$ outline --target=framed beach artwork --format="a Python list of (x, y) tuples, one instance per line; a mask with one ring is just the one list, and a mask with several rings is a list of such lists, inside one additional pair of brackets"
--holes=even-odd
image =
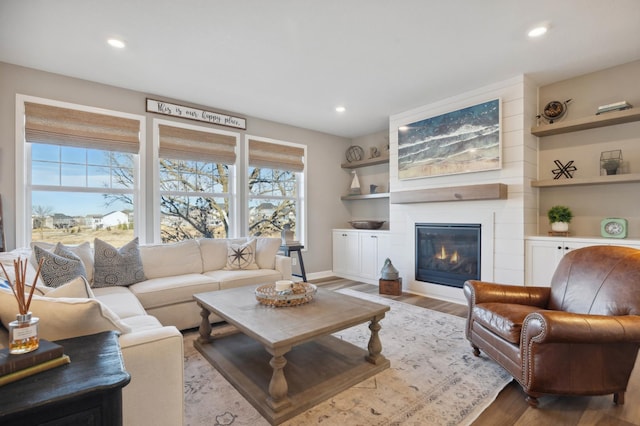
[(489, 101), (398, 127), (398, 179), (410, 179), (501, 169), (501, 129), (500, 98)]

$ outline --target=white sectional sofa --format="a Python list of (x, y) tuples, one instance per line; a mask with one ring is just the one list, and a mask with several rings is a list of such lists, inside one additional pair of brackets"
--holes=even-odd
[[(31, 308), (33, 315), (40, 318), (40, 338), (54, 340), (90, 334), (106, 330), (118, 330), (121, 334), (119, 339), (126, 369), (131, 375), (131, 382), (123, 390), (123, 408), (124, 424), (129, 426), (148, 425), (179, 425), (183, 424), (184, 398), (182, 330), (197, 327), (201, 322), (200, 311), (193, 299), (193, 294), (248, 285), (255, 285), (282, 279), (291, 279), (291, 262), (289, 258), (277, 254), (280, 244), (280, 238), (256, 238), (255, 269), (226, 270), (228, 244), (245, 242), (247, 239), (201, 239), (161, 245), (139, 246), (145, 280), (128, 286), (91, 288), (87, 286), (93, 276), (93, 263), (87, 244), (71, 248), (83, 262), (87, 273), (87, 280), (78, 280), (54, 289), (48, 288), (39, 281)], [(0, 319), (4, 325), (0, 330), (0, 348), (8, 345), (7, 323), (15, 319), (17, 308), (10, 292), (0, 290)], [(19, 249), (0, 255), (0, 261), (5, 267), (12, 265), (13, 259), (31, 257), (30, 249)], [(31, 261), (27, 273), (27, 282), (31, 283), (36, 271)]]

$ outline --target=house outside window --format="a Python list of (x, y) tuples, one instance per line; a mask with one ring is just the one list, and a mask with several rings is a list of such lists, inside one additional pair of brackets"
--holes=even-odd
[(252, 236), (273, 237), (280, 237), (282, 230), (286, 227), (293, 231), (298, 242), (304, 240), (304, 167), (306, 148), (302, 145), (262, 138), (248, 137), (247, 147), (248, 151), (247, 183), (248, 191), (248, 234)]
[(130, 115), (18, 95), (18, 109), (23, 109), (25, 120), (24, 138), (19, 137), (16, 147), (25, 159), (23, 169), (18, 171), (17, 188), (23, 188), (17, 196), (18, 228), (16, 234), (18, 245), (26, 245), (31, 241), (61, 242), (65, 244), (77, 244), (99, 238), (117, 246), (123, 245), (139, 234), (135, 225), (139, 212), (136, 203), (140, 192), (139, 165), (140, 135), (144, 118)]

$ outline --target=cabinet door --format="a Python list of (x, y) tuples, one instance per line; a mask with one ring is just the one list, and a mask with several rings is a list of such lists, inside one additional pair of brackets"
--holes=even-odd
[(592, 245), (588, 243), (583, 243), (569, 242), (560, 240), (556, 241), (545, 241), (527, 240), (526, 245), (526, 278), (525, 285), (530, 286), (550, 286), (552, 278), (557, 266), (564, 255), (571, 250)]
[(355, 275), (359, 273), (360, 267), (359, 241), (357, 232), (341, 231), (333, 231), (333, 272), (337, 274), (350, 274)]
[(388, 248), (390, 239), (388, 235), (384, 233), (368, 232), (360, 233), (360, 254), (361, 276), (366, 279), (377, 280), (380, 276), (380, 271), (389, 252)]

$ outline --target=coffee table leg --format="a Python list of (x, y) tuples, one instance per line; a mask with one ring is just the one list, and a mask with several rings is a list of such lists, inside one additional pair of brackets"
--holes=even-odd
[(275, 349), (267, 348), (265, 349), (273, 356), (270, 362), (273, 372), (269, 387), (269, 392), (270, 396), (267, 399), (267, 404), (276, 412), (277, 412), (287, 407), (291, 406), (291, 402), (287, 395), (288, 393), (288, 385), (283, 370), (287, 362), (287, 361), (283, 355), (291, 349), (291, 347)]
[(201, 310), (200, 314), (202, 318), (199, 328), (199, 333), (198, 342), (203, 343), (208, 343), (212, 341), (211, 333), (212, 329), (211, 324), (209, 320), (210, 311), (206, 308), (201, 305), (200, 304)]
[(369, 325), (369, 329), (371, 330), (371, 336), (368, 345), (369, 356), (368, 354), (365, 358), (368, 362), (377, 365), (387, 359), (381, 355), (382, 347), (378, 332), (381, 328), (379, 322), (384, 318), (385, 314), (383, 314), (373, 317)]

